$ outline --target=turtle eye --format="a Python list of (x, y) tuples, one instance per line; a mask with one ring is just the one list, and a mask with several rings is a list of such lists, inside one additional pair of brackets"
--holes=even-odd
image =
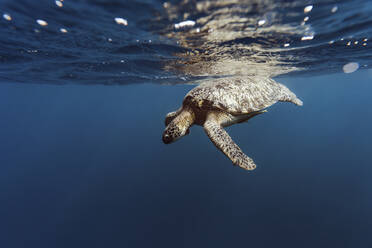
[(170, 117), (166, 117), (165, 120), (165, 126), (168, 126), (171, 121), (171, 118)]

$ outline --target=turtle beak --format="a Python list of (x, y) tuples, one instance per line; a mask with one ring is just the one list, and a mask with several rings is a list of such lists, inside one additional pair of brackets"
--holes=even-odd
[(172, 137), (171, 139), (170, 135), (166, 134), (163, 134), (162, 139), (164, 144), (168, 144), (172, 142)]

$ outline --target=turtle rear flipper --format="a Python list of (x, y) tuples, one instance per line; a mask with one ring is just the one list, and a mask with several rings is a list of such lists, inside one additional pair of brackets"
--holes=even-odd
[(253, 117), (263, 113), (269, 112), (266, 110), (259, 110), (261, 111), (256, 111), (249, 114), (244, 115), (239, 121), (236, 122), (238, 123), (242, 123), (246, 122)]
[(277, 85), (281, 88), (279, 101), (286, 102), (291, 102), (296, 105), (299, 106), (303, 106), (303, 102), (291, 91), (285, 86), (281, 84), (279, 84)]
[(217, 118), (214, 114), (210, 113), (207, 118), (204, 124), (204, 129), (206, 133), (215, 146), (220, 150), (231, 160), (233, 164), (247, 170), (252, 170), (256, 168), (256, 166), (253, 160), (243, 153), (239, 147), (222, 127), (220, 124), (221, 116)]

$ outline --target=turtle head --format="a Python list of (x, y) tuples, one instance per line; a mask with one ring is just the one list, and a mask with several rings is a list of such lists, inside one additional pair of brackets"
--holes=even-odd
[(166, 128), (163, 133), (162, 139), (165, 144), (168, 144), (173, 142), (188, 134), (189, 134), (189, 127), (187, 127), (179, 125), (176, 124), (172, 121)]
[[(163, 133), (162, 139), (165, 144), (168, 144), (173, 142), (190, 133), (189, 129), (192, 124), (193, 124), (194, 120), (194, 114), (188, 110), (184, 110), (176, 117), (168, 123)], [(167, 119), (166, 117), (166, 121), (167, 123)]]

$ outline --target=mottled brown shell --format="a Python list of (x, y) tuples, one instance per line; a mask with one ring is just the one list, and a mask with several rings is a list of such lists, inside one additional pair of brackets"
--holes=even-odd
[(290, 91), (287, 87), (269, 78), (237, 77), (230, 78), (209, 79), (193, 89), (185, 96), (184, 105), (194, 105), (190, 107), (198, 107), (200, 110), (213, 108), (220, 109), (233, 115), (245, 114), (256, 111), (262, 110), (272, 105), (278, 101), (284, 101), (291, 102), (297, 105), (302, 105), (302, 101), (298, 99), (294, 93)]

